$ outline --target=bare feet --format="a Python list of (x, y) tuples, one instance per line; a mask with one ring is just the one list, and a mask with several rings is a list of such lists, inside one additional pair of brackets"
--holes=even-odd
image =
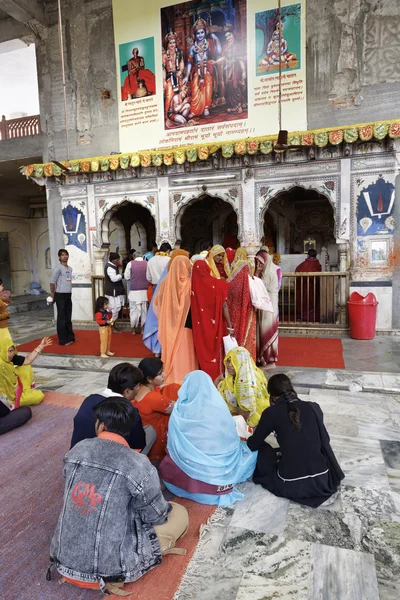
[(73, 344), (75, 340), (74, 340), (72, 341), (71, 341), (65, 344), (65, 346), (68, 346)]
[(101, 354), (100, 357), (104, 359), (108, 359), (110, 357), (106, 354)]
[(269, 363), (263, 367), (264, 370), (268, 370), (276, 368), (276, 366), (275, 362), (270, 362), (272, 363)]
[(132, 335), (136, 335), (136, 331), (134, 327), (132, 330)]
[(114, 356), (115, 354), (115, 352), (108, 351), (106, 352), (107, 356)]

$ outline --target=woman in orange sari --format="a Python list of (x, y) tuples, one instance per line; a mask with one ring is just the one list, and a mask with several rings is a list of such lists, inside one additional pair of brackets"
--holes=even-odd
[(231, 275), (228, 280), (229, 286), (227, 301), (230, 315), (235, 332), (235, 337), (239, 346), (247, 349), (254, 361), (256, 361), (256, 311), (252, 305), (249, 282), (250, 270), (247, 260), (238, 260), (234, 262)]
[(176, 384), (164, 385), (165, 376), (164, 373), (164, 366), (161, 360), (157, 358), (145, 358), (138, 364), (144, 376), (144, 383), (140, 385), (139, 389), (132, 403), (138, 410), (144, 426), (149, 425), (153, 426), (157, 434), (157, 439), (150, 451), (148, 456), (150, 460), (162, 460), (166, 454), (166, 450), (169, 418), (178, 397), (178, 393), (180, 385)]
[(198, 368), (194, 346), (190, 313), (191, 293), (191, 262), (187, 256), (177, 256), (174, 260), (168, 273), (162, 283), (155, 299), (154, 306), (158, 319), (158, 336), (162, 349), (162, 359), (167, 383), (176, 383), (181, 384), (185, 376), (190, 372)]

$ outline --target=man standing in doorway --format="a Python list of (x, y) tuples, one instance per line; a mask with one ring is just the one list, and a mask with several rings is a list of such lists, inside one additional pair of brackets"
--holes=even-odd
[(166, 266), (170, 260), (170, 255), (172, 248), (168, 242), (162, 243), (158, 252), (156, 252), (155, 256), (148, 261), (147, 266), (146, 277), (149, 284), (148, 289), (148, 301), (151, 302), (152, 297), (154, 288), (156, 287), (164, 270)]
[(113, 329), (116, 332), (120, 331), (116, 328), (115, 324), (121, 309), (125, 303), (125, 290), (122, 276), (119, 272), (119, 267), (121, 263), (121, 259), (118, 253), (110, 252), (109, 256), (109, 260), (105, 268), (104, 293), (109, 302), (109, 307), (112, 312), (112, 318), (114, 322)]
[[(320, 278), (311, 276), (296, 277), (296, 313), (297, 319), (309, 322), (319, 322), (320, 316)], [(322, 268), (320, 263), (317, 258), (317, 253), (315, 249), (309, 249), (307, 258), (299, 265), (295, 269), (295, 273), (306, 273), (321, 272)]]
[(69, 345), (76, 341), (72, 326), (72, 269), (68, 264), (69, 255), (68, 251), (64, 249), (59, 249), (58, 254), (60, 265), (54, 269), (50, 283), (51, 296), (57, 307), (57, 333), (60, 345)]

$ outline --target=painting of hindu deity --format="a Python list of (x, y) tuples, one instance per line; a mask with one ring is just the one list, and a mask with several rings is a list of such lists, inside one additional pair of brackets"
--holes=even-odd
[(155, 63), (154, 36), (119, 45), (119, 59), (121, 82), (121, 97), (122, 101), (132, 100), (156, 94)]
[(161, 9), (162, 57), (161, 55), (164, 95), (164, 117), (165, 129), (171, 129), (244, 119), (248, 117), (247, 74), (246, 10), (246, 0), (224, 0), (224, 2), (215, 2), (211, 0), (192, 0)]
[(395, 192), (394, 184), (385, 180), (381, 174), (376, 181), (368, 185), (362, 180), (357, 182), (360, 191), (357, 201), (357, 229), (358, 236), (366, 236), (378, 234), (389, 234), (393, 233), (394, 227), (394, 221), (393, 212)]
[(69, 203), (62, 211), (63, 230), (65, 246), (72, 245), (85, 252), (87, 251), (86, 220), (83, 212), (78, 207), (74, 206)]
[(278, 73), (280, 69), (279, 65), (281, 61), (281, 71), (288, 71), (297, 70), (301, 68), (301, 3), (294, 4), (282, 7), (281, 12), (281, 19), (279, 20), (278, 10), (274, 9), (256, 13), (255, 16), (255, 53), (256, 75), (260, 76), (268, 74)]

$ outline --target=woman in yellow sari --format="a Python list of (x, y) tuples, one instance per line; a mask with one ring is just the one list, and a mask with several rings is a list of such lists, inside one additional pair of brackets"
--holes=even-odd
[(43, 400), (44, 396), (42, 391), (34, 388), (33, 371), (31, 365), (44, 348), (52, 344), (51, 338), (44, 337), (38, 347), (25, 357), (18, 356), (17, 351), (11, 339), (0, 339), (0, 393), (5, 395), (11, 403), (16, 407), (38, 404)]
[(224, 279), (228, 279), (230, 272), (230, 268), (228, 259), (224, 247), (220, 245), (214, 245), (209, 252), (206, 261), (210, 268), (212, 276), (218, 279), (222, 278)]
[(226, 356), (224, 361), (226, 369), (226, 374), (219, 377), (215, 382), (218, 390), (224, 399), (232, 415), (242, 415), (249, 426), (253, 427), (257, 426), (263, 412), (270, 404), (269, 400), (268, 387), (263, 371), (256, 366), (248, 351), (244, 348), (239, 346), (232, 349)]

